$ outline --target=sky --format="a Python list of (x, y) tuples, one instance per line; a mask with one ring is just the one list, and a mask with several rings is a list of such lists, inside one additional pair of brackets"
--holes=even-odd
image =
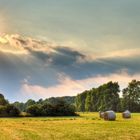
[(140, 21), (140, 0), (84, 0), (30, 0), (0, 0), (0, 92), (4, 94), (7, 99), (12, 102), (17, 101), (25, 101), (31, 98), (35, 100), (42, 98), (44, 99), (49, 97), (66, 96), (74, 96), (83, 91), (100, 85), (110, 81), (117, 81), (122, 89), (127, 86), (132, 79), (140, 80), (140, 39), (139, 41), (140, 33), (140, 27), (139, 29)]

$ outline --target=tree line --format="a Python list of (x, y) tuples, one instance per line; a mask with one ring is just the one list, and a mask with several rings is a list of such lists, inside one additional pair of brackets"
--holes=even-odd
[(90, 90), (85, 91), (82, 93), (77, 95), (75, 100), (76, 104), (76, 108), (78, 112), (79, 111), (85, 112), (83, 111), (91, 112), (102, 111), (113, 110), (119, 112), (121, 112), (125, 110), (129, 110), (132, 112), (140, 112), (140, 81), (132, 80), (128, 85), (128, 87), (123, 89), (122, 91), (122, 95), (120, 98), (120, 88), (118, 83), (116, 82), (112, 82), (112, 81), (102, 85), (97, 88), (94, 88)]
[[(89, 112), (104, 111), (109, 110), (113, 110), (117, 112), (121, 112), (126, 110), (130, 110), (132, 112), (140, 112), (140, 81), (132, 80), (128, 85), (126, 88), (124, 88), (120, 93), (120, 87), (118, 83), (117, 82), (113, 82), (111, 81), (102, 85), (97, 88), (92, 88), (91, 90), (87, 90), (81, 93), (76, 96), (57, 97), (53, 97), (45, 100), (41, 99), (37, 101), (35, 101), (31, 99), (29, 100), (25, 103), (15, 102), (14, 105), (22, 112), (27, 112), (28, 108), (33, 105), (38, 106), (38, 110), (41, 106), (47, 105), (46, 104), (54, 106), (56, 106), (51, 108), (56, 108), (56, 107), (58, 103), (63, 101), (63, 103), (70, 105), (70, 108), (73, 108), (73, 112), (74, 110), (76, 111), (85, 112), (85, 111)], [(120, 94), (121, 92), (122, 96), (120, 96)]]
[(128, 85), (128, 86), (121, 91), (122, 96), (120, 96), (120, 88), (118, 83), (117, 82), (113, 82), (111, 81), (96, 88), (93, 88), (89, 90), (87, 90), (81, 93), (76, 96), (70, 97), (72, 96), (60, 97), (53, 97), (48, 99), (42, 100), (44, 99), (40, 99), (37, 101), (30, 99), (26, 102), (25, 103), (21, 102), (15, 102), (12, 104), (7, 101), (1, 93), (0, 95), (0, 117), (11, 117), (22, 116), (22, 112), (24, 112), (25, 116), (74, 116), (78, 114), (74, 113), (77, 111), (82, 112), (91, 112), (102, 111), (113, 110), (117, 112), (121, 112), (126, 110), (130, 110), (132, 112), (140, 112), (140, 81), (132, 80)]
[(59, 115), (57, 116), (67, 115), (65, 116), (70, 115), (74, 115), (76, 110), (74, 103), (75, 105), (75, 97), (66, 96), (64, 97), (54, 97), (48, 98), (44, 100), (42, 99), (37, 100), (39, 101), (32, 100), (34, 99), (29, 99), (28, 101), (24, 103), (22, 102), (18, 102), (18, 101), (13, 103), (14, 106), (20, 110), (20, 112), (26, 112), (32, 114), (34, 116), (46, 116), (44, 115), (51, 116), (55, 116)]
[(44, 100), (41, 99), (38, 101), (37, 102), (31, 99), (30, 99), (25, 103), (16, 102), (12, 104), (7, 101), (1, 93), (0, 95), (0, 117), (29, 117), (34, 116), (32, 117), (39, 116), (77, 116), (77, 114), (75, 112), (75, 107), (69, 102), (73, 102), (73, 98), (71, 97), (51, 98)]

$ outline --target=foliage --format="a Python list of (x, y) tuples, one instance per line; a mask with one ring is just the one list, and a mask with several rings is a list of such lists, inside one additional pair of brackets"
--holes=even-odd
[(99, 110), (103, 111), (111, 109), (112, 110), (117, 111), (119, 102), (119, 87), (118, 83), (114, 82), (115, 83), (111, 82), (107, 82), (109, 83), (102, 85), (95, 89), (95, 88), (92, 89), (88, 91), (86, 91), (80, 94), (76, 97), (76, 106), (78, 111), (99, 111)]
[(20, 113), (20, 112), (14, 105), (10, 104), (9, 103), (6, 107), (6, 112), (7, 110), (8, 117), (18, 117)]
[(65, 96), (63, 97), (52, 97), (44, 100), (42, 99), (37, 100), (39, 101), (35, 101), (31, 99), (30, 99), (26, 102), (25, 103), (21, 102), (17, 102), (19, 101), (13, 103), (15, 107), (16, 106), (21, 112), (25, 112), (29, 106), (33, 105), (37, 105), (52, 104), (56, 104), (61, 100), (67, 103), (68, 104), (74, 105), (75, 103), (75, 97)]
[(7, 100), (6, 101), (4, 97), (1, 93), (0, 95), (0, 105), (5, 105), (9, 104)]
[(140, 81), (133, 80), (129, 83), (128, 87), (123, 90), (123, 105), (124, 109), (127, 109), (133, 112), (140, 112)]
[(75, 110), (75, 108), (73, 106), (66, 103), (62, 100), (58, 100), (56, 104), (51, 104), (47, 103), (42, 105), (41, 106), (36, 104), (37, 105), (32, 105), (27, 108), (27, 113), (29, 113), (33, 116), (74, 116), (76, 115)]
[(4, 97), (1, 93), (0, 95), (0, 117), (15, 117), (19, 116), (20, 112), (14, 105), (10, 104), (9, 103)]
[(14, 106), (9, 104), (5, 106), (0, 106), (0, 117), (18, 117), (20, 113), (20, 111)]
[(41, 116), (41, 108), (37, 105), (32, 105), (28, 107), (26, 111), (26, 112), (31, 114), (33, 116)]
[(19, 102), (17, 101), (12, 104), (22, 112), (24, 112), (26, 109), (25, 103)]
[(86, 98), (88, 91), (86, 91), (82, 93), (77, 95), (76, 100), (76, 105), (77, 111), (79, 111), (84, 112), (85, 110), (85, 104)]

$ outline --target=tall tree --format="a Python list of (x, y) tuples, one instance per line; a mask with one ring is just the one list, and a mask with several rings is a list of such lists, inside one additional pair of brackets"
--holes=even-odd
[(91, 97), (91, 92), (87, 92), (87, 94), (85, 102), (85, 111), (89, 112), (90, 111), (92, 110), (92, 106)]
[(0, 93), (0, 105), (2, 105), (3, 106), (8, 104), (8, 101), (4, 98), (3, 94)]
[(97, 89), (98, 91), (98, 111), (101, 110), (103, 111), (111, 109), (109, 110), (112, 110), (117, 111), (117, 107), (119, 103), (119, 93), (120, 89), (119, 91), (119, 86), (117, 82), (114, 82), (114, 84), (111, 80), (111, 82), (108, 82), (108, 83), (101, 86)]
[(99, 88), (94, 88), (88, 91), (86, 91), (80, 94), (76, 97), (76, 106), (78, 111), (103, 111), (111, 109), (115, 111), (118, 111), (119, 97), (119, 86), (117, 82), (111, 82), (113, 81), (109, 82), (98, 87)]
[(129, 84), (127, 88), (123, 89), (123, 101), (124, 109), (128, 109), (133, 112), (139, 112), (140, 110), (140, 81), (132, 80)]
[(82, 93), (77, 95), (76, 100), (76, 105), (77, 111), (81, 111), (84, 112), (85, 110), (85, 102), (87, 95), (88, 91), (86, 91)]

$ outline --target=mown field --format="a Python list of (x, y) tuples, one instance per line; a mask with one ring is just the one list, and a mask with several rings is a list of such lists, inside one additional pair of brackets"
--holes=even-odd
[(113, 122), (114, 121), (110, 122), (102, 120), (98, 117), (98, 113), (80, 113), (80, 117), (60, 117), (50, 118), (52, 117), (46, 118), (0, 118), (0, 140), (140, 140), (140, 114), (134, 113), (136, 114), (132, 114), (132, 118), (127, 120), (123, 119), (121, 116), (121, 114), (117, 114), (117, 120)]

